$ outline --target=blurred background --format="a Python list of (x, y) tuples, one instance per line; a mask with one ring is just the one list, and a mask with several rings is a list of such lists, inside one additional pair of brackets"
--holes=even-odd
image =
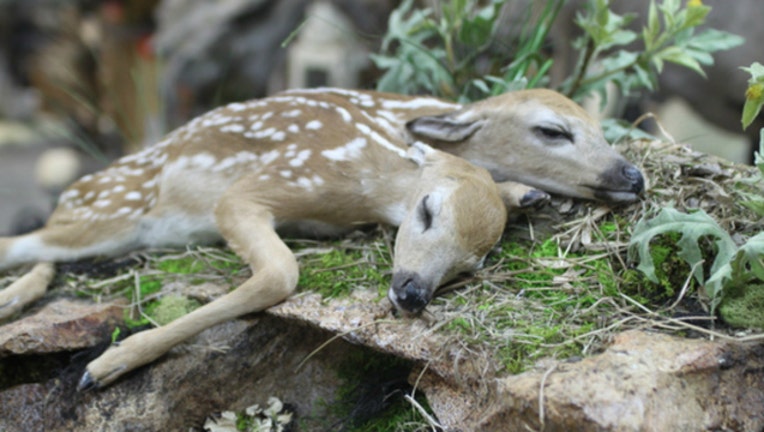
[[(0, 235), (25, 232), (44, 222), (59, 192), (77, 177), (102, 167), (114, 159), (154, 143), (167, 132), (209, 109), (230, 102), (260, 97), (291, 87), (336, 86), (350, 88), (374, 88), (380, 74), (367, 55), (378, 51), (392, 11), (400, 2), (391, 0), (106, 0), (0, 0)], [(737, 0), (734, 8), (718, 0), (703, 2), (714, 7), (707, 24), (746, 37), (746, 44), (718, 55), (705, 80), (689, 70), (667, 66), (659, 92), (640, 102), (640, 109), (654, 111), (675, 140), (736, 161), (750, 162), (753, 135), (743, 136), (739, 122), (747, 76), (737, 68), (764, 59), (764, 50), (755, 45), (764, 38), (764, 9), (754, 0)], [(584, 2), (572, 0), (565, 4), (547, 43), (558, 67), (564, 69), (576, 31), (573, 18)], [(502, 12), (507, 34), (520, 25), (533, 1), (509, 1)], [(631, 2), (621, 1), (621, 9), (645, 9)], [(421, 0), (420, 6), (434, 6), (438, 0)], [(510, 48), (501, 55), (513, 55)]]

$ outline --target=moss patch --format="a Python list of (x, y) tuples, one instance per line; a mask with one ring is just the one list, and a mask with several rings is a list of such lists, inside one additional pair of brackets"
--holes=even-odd
[(378, 292), (383, 297), (387, 290), (391, 273), (391, 261), (387, 246), (374, 237), (364, 237), (351, 244), (346, 241), (321, 243), (320, 248), (299, 246), (293, 250), (300, 255), (300, 277), (298, 283), (298, 290), (302, 291), (307, 290), (321, 294), (324, 299), (347, 297), (356, 289), (371, 289)]
[(719, 306), (719, 312), (722, 318), (729, 324), (736, 327), (755, 328), (764, 329), (764, 285), (748, 285), (734, 288), (727, 293)]

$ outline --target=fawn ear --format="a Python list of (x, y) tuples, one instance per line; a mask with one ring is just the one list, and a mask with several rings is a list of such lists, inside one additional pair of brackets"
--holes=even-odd
[(406, 123), (406, 128), (413, 134), (419, 137), (437, 141), (450, 142), (457, 142), (462, 141), (470, 137), (484, 125), (485, 120), (475, 118), (468, 113), (456, 112), (435, 116), (425, 116), (416, 118)]

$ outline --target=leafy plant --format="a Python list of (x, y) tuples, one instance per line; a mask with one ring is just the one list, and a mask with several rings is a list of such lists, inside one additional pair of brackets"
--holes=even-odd
[[(657, 236), (669, 233), (680, 233), (681, 237), (677, 243), (679, 250), (678, 255), (689, 265), (693, 278), (701, 285), (705, 287), (705, 292), (710, 302), (710, 308), (712, 313), (722, 300), (725, 289), (735, 286), (747, 285), (756, 280), (764, 281), (764, 233), (757, 234), (739, 248), (729, 234), (717, 224), (715, 220), (702, 210), (689, 214), (683, 213), (671, 208), (663, 208), (656, 218), (640, 220), (634, 229), (628, 250), (630, 260), (640, 259), (638, 267), (652, 282), (658, 282), (652, 257), (650, 253), (650, 242)], [(705, 277), (703, 269), (703, 253), (700, 243), (704, 237), (713, 238), (716, 251), (709, 272), (709, 278)]]
[[(705, 76), (701, 65), (713, 65), (711, 53), (732, 48), (743, 43), (743, 38), (732, 34), (714, 29), (706, 29), (696, 34), (696, 27), (703, 24), (711, 8), (698, 1), (689, 1), (683, 9), (679, 0), (664, 0), (658, 4), (651, 0), (646, 23), (639, 34), (627, 28), (637, 15), (632, 14), (618, 15), (610, 11), (608, 0), (594, 0), (588, 13), (579, 13), (575, 22), (584, 30), (584, 36), (575, 41), (574, 46), (581, 51), (577, 68), (569, 80), (563, 83), (560, 90), (575, 99), (595, 91), (602, 91), (606, 82), (613, 81), (625, 96), (637, 89), (646, 88), (654, 91), (657, 86), (657, 77), (662, 71), (665, 62), (672, 62), (693, 70)], [(637, 50), (631, 51), (632, 44), (636, 44)]]
[(491, 50), (497, 46), (496, 35), (501, 23), (499, 15), (507, 0), (491, 0), (486, 6), (478, 7), (478, 0), (454, 0), (438, 2), (440, 9), (436, 11), (430, 8), (413, 9), (413, 0), (406, 0), (390, 15), (387, 33), (382, 42), (381, 53), (371, 57), (376, 66), (385, 71), (377, 86), (378, 90), (412, 94), (424, 92), (462, 101), (468, 101), (514, 89), (537, 86), (546, 82), (546, 75), (553, 62), (541, 53), (549, 31), (564, 1), (560, 0), (548, 0), (538, 19), (534, 21), (527, 20), (518, 37), (511, 45), (516, 45), (514, 60), (505, 65), (503, 59), (491, 54)]
[[(378, 84), (378, 90), (412, 93), (424, 92), (462, 101), (469, 101), (515, 89), (538, 87), (549, 83), (548, 75), (554, 59), (544, 50), (548, 34), (557, 17), (563, 1), (547, 0), (537, 19), (531, 19), (530, 11), (514, 39), (500, 45), (494, 38), (502, 22), (498, 17), (507, 0), (494, 0), (479, 8), (477, 0), (455, 0), (439, 2), (440, 10), (414, 9), (412, 0), (406, 0), (391, 14), (388, 31), (383, 41), (380, 55), (371, 56), (377, 66), (385, 72)], [(615, 82), (625, 96), (640, 88), (654, 89), (665, 62), (677, 63), (703, 74), (702, 65), (710, 65), (713, 61), (711, 53), (737, 46), (743, 42), (743, 38), (710, 28), (697, 33), (695, 28), (703, 23), (711, 8), (696, 0), (688, 1), (684, 8), (678, 0), (651, 1), (646, 24), (638, 34), (627, 27), (636, 18), (634, 14), (619, 15), (610, 10), (608, 0), (591, 0), (588, 8), (577, 15), (576, 23), (584, 32), (572, 45), (580, 54), (574, 72), (557, 89), (578, 101), (592, 92), (604, 93), (606, 82)], [(511, 53), (511, 59), (494, 51), (498, 45)], [(479, 69), (475, 63), (485, 64)]]

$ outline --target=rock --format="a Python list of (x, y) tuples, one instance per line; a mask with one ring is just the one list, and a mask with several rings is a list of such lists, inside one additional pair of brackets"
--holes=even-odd
[(45, 305), (37, 311), (0, 327), (0, 358), (15, 354), (40, 354), (75, 350), (93, 346), (109, 337), (116, 326), (123, 321), (123, 304), (94, 304), (89, 302), (60, 299)]
[(269, 397), (274, 396), (283, 401), (309, 430), (322, 430), (333, 417), (326, 411), (333, 400), (339, 381), (336, 371), (342, 360), (359, 348), (342, 341), (330, 344), (312, 357), (298, 369), (298, 365), (316, 348), (332, 337), (330, 333), (309, 327), (301, 323), (260, 314), (231, 321), (206, 330), (193, 340), (148, 366), (134, 371), (107, 388), (79, 393), (74, 389), (88, 359), (84, 358), (52, 379), (39, 383), (22, 384), (0, 392), (0, 431), (97, 431), (101, 430), (142, 431), (199, 431), (207, 416), (225, 410), (242, 410), (253, 405), (268, 406)]
[[(490, 356), (466, 352), (459, 343), (436, 332), (438, 308), (429, 308), (436, 320), (393, 318), (389, 304), (374, 290), (358, 290), (352, 298), (324, 300), (316, 294), (302, 293), (262, 313), (234, 320), (212, 328), (148, 366), (136, 370), (104, 389), (77, 394), (74, 389), (87, 361), (98, 353), (81, 353), (51, 378), (17, 385), (0, 392), (0, 431), (25, 431), (113, 430), (118, 423), (120, 430), (199, 430), (208, 416), (219, 411), (240, 411), (255, 404), (266, 407), (270, 396), (285, 402), (303, 430), (325, 430), (332, 421), (328, 410), (340, 384), (336, 372), (359, 345), (413, 360), (421, 366), (414, 369), (408, 381), (426, 395), (435, 416), (447, 431), (566, 430), (616, 431), (627, 430), (763, 430), (764, 420), (760, 409), (764, 401), (764, 346), (683, 338), (632, 330), (616, 336), (604, 353), (577, 361), (544, 360), (534, 370), (508, 377), (492, 364)], [(11, 349), (10, 338), (4, 333), (6, 359), (24, 359)], [(46, 327), (51, 334), (69, 327), (53, 325)], [(52, 342), (37, 345), (49, 350)], [(58, 300), (45, 308), (69, 301)]]
[[(764, 424), (761, 408), (764, 399), (762, 347), (720, 342), (684, 339), (665, 335), (636, 331), (629, 331), (616, 336), (612, 345), (602, 354), (576, 362), (554, 362), (545, 369), (492, 380), (487, 399), (473, 398), (468, 409), (454, 397), (453, 384), (432, 378), (421, 382), (432, 408), (445, 423), (465, 431), (500, 431), (525, 429), (551, 431), (585, 430), (594, 431), (734, 430), (738, 431), (761, 430)], [(470, 394), (461, 389), (456, 395)]]

